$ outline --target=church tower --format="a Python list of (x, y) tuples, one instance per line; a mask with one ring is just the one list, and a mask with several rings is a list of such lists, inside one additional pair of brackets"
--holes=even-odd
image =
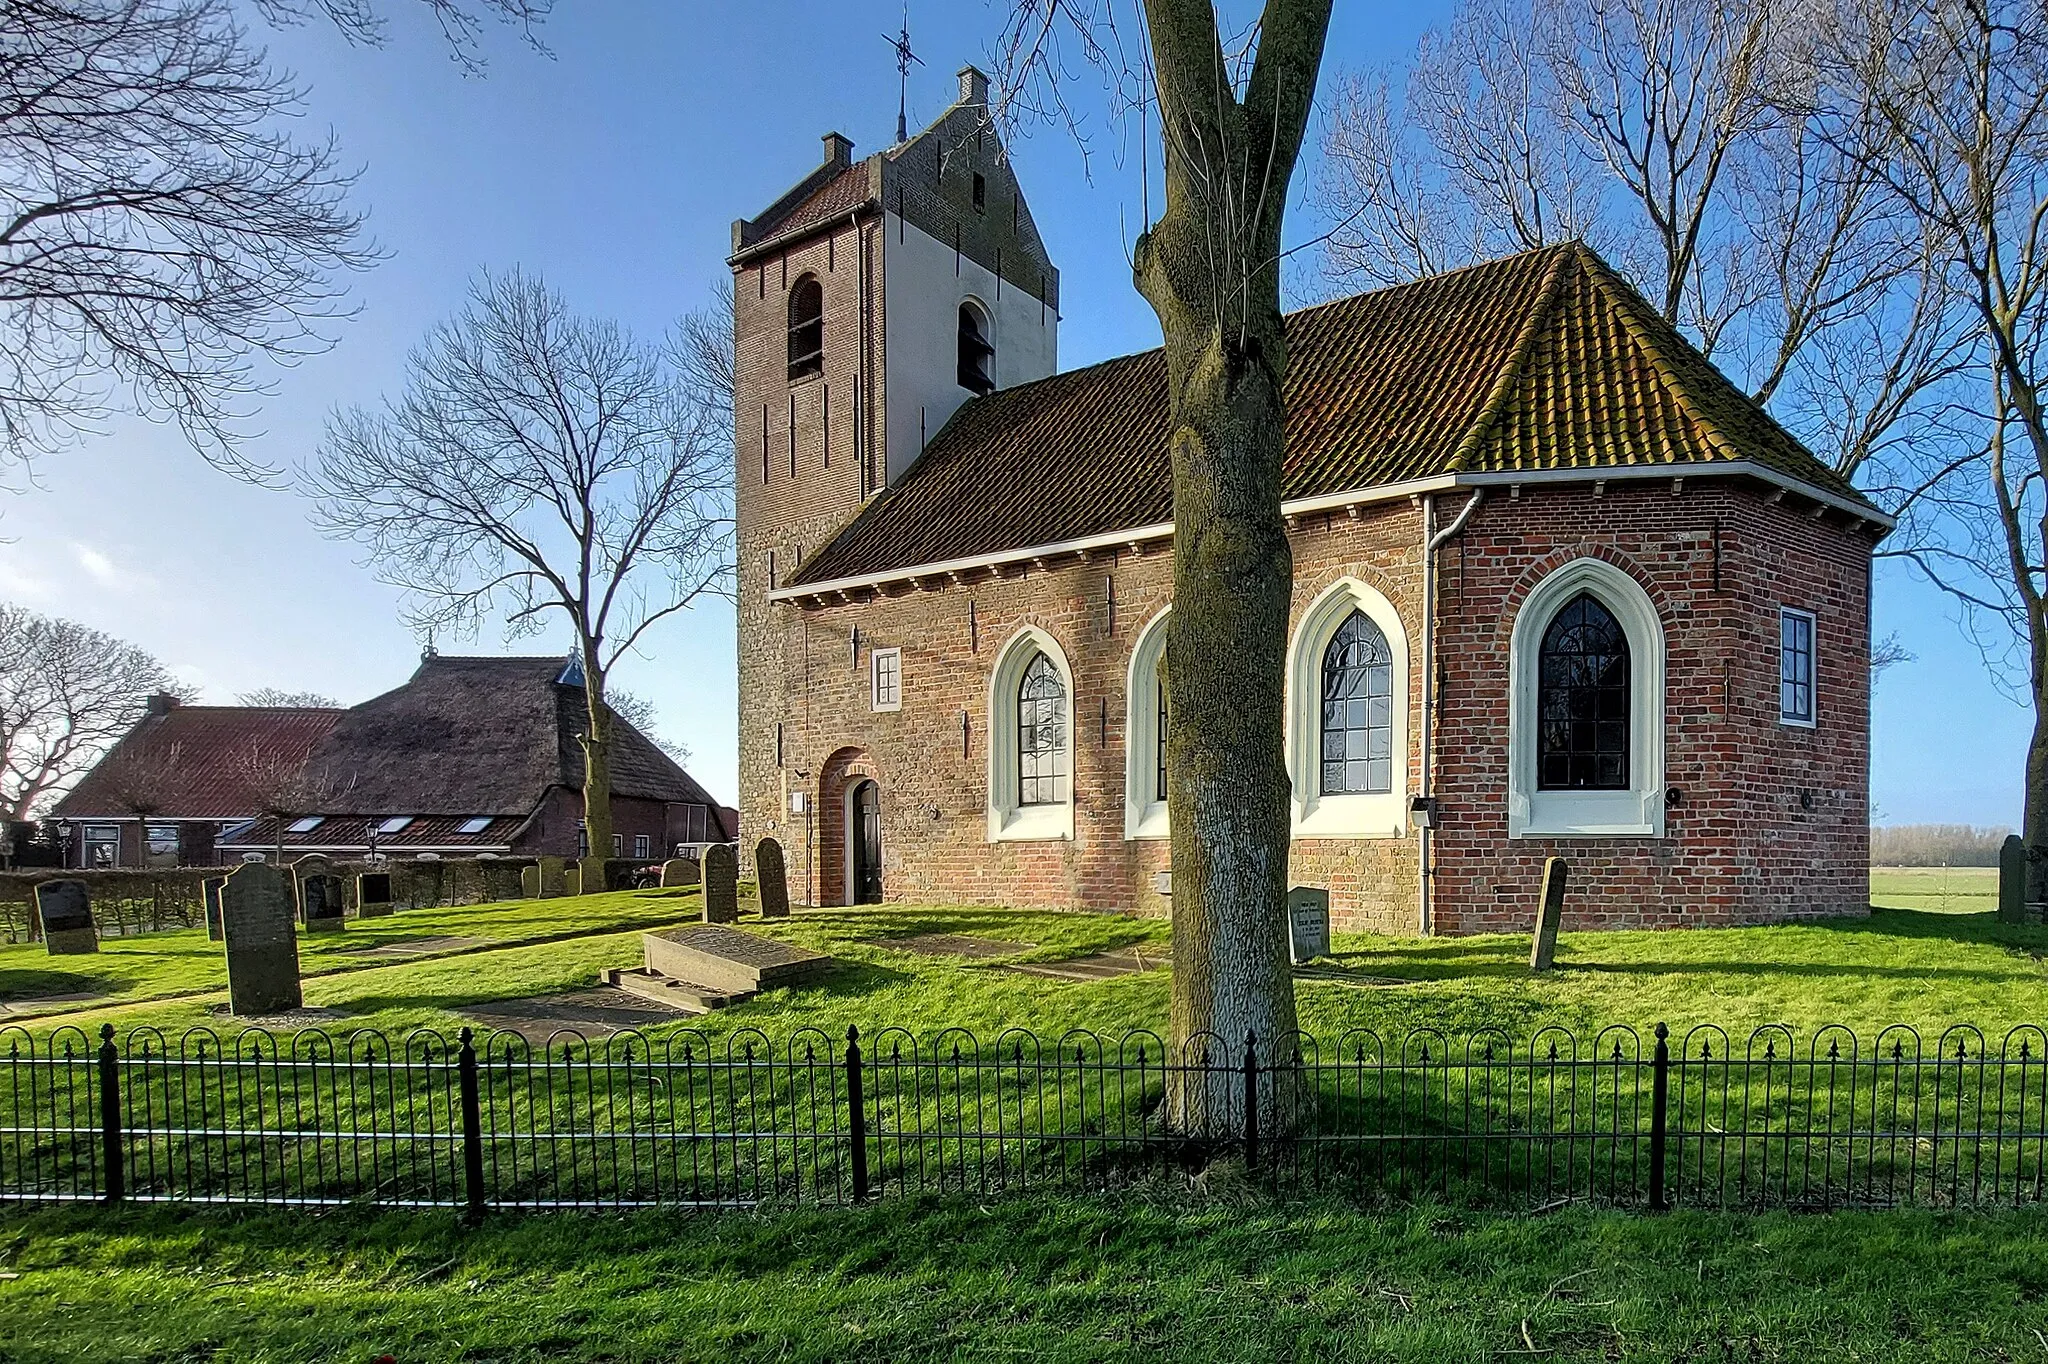
[(989, 115), (987, 77), (970, 66), (960, 72), (959, 98), (921, 133), (855, 162), (850, 138), (828, 132), (821, 163), (758, 216), (733, 223), (739, 663), (740, 767), (743, 848), (792, 817), (789, 792), (803, 789), (803, 758), (789, 753), (781, 739), (783, 720), (805, 702), (803, 624), (795, 607), (771, 602), (767, 594), (911, 468), (925, 444), (962, 404), (981, 393), (1049, 376), (1057, 367), (1058, 279)]

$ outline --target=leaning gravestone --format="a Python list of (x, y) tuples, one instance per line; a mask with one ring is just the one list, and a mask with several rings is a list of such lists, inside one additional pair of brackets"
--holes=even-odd
[(739, 917), (737, 894), (737, 865), (734, 850), (730, 845), (716, 844), (707, 849), (703, 863), (704, 885), (703, 921), (707, 923), (734, 923)]
[(292, 900), (281, 872), (263, 863), (245, 863), (229, 874), (222, 889), (221, 900), (231, 1011), (236, 1016), (275, 1014), (302, 1006)]
[(205, 878), (202, 882), (202, 896), (209, 941), (220, 941), (223, 936), (221, 900), (221, 890), (226, 881), (226, 876)]
[(41, 882), (34, 889), (48, 955), (82, 955), (97, 953), (97, 938), (87, 887), (83, 881), (70, 879)]
[(520, 869), (521, 898), (526, 899), (540, 899), (540, 871), (538, 865), (528, 865)]
[(389, 916), (393, 911), (392, 896), (392, 876), (387, 872), (360, 873), (357, 878), (357, 911), (359, 919)]
[(538, 898), (554, 898), (566, 894), (566, 861), (560, 856), (543, 856), (538, 859)]
[(1999, 851), (1999, 864), (1997, 916), (2002, 922), (2023, 924), (2027, 918), (2025, 895), (2026, 853), (2023, 839), (2018, 834), (2010, 834), (2004, 840)]
[(700, 878), (699, 866), (695, 861), (685, 858), (671, 858), (662, 863), (660, 884), (662, 888), (678, 888), (696, 885)]
[(576, 897), (583, 894), (583, 873), (581, 864), (565, 866), (562, 875), (562, 887), (559, 894), (570, 897)]
[(756, 867), (761, 915), (764, 919), (789, 917), (789, 907), (785, 860), (781, 845), (776, 839), (769, 837), (759, 841), (756, 851)]
[(1323, 888), (1295, 887), (1289, 890), (1286, 902), (1291, 964), (1302, 965), (1329, 954), (1329, 892)]
[(300, 859), (292, 865), (300, 921), (308, 932), (339, 932), (344, 926), (344, 893), (342, 879), (333, 872), (331, 862), (323, 856), (315, 855)]
[(1552, 857), (1546, 860), (1542, 882), (1539, 915), (1533, 942), (1530, 964), (1532, 972), (1545, 972), (1553, 968), (1555, 948), (1567, 878), (1567, 862), (1564, 858)]

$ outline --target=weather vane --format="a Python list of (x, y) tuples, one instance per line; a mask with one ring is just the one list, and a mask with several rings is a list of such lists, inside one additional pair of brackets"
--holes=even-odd
[(907, 79), (911, 66), (924, 64), (912, 49), (908, 27), (906, 3), (904, 7), (902, 28), (899, 36), (893, 38), (884, 34), (885, 41), (894, 48), (899, 74), (899, 110), (895, 143), (900, 144), (907, 141)]

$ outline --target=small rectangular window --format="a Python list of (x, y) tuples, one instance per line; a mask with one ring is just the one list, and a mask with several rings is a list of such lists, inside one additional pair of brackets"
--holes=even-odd
[(612, 857), (624, 857), (624, 834), (614, 833), (612, 837)]
[(872, 676), (873, 710), (878, 711), (894, 711), (901, 708), (901, 673), (900, 648), (874, 649), (870, 653)]
[(324, 817), (312, 816), (295, 820), (287, 828), (287, 833), (302, 834), (310, 832), (319, 827), (324, 821)]
[(150, 825), (145, 828), (147, 863), (153, 867), (174, 867), (178, 865), (179, 855), (179, 831), (176, 825)]
[(410, 816), (394, 816), (383, 820), (376, 826), (376, 832), (380, 835), (394, 834), (403, 831), (414, 819)]
[(457, 830), (458, 834), (465, 835), (473, 835), (483, 832), (492, 822), (492, 817), (472, 817), (464, 820)]
[(1787, 607), (1780, 611), (1780, 722), (1793, 725), (1811, 726), (1816, 723), (1815, 674), (1815, 618), (1811, 613)]
[(634, 856), (639, 859), (645, 859), (651, 855), (651, 835), (640, 834), (634, 836)]
[(82, 836), (85, 867), (89, 869), (111, 868), (119, 865), (120, 828), (114, 825), (89, 825), (84, 828)]

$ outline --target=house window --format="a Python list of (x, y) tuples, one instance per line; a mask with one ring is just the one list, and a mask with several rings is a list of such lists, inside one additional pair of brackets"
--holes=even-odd
[(1388, 596), (1361, 579), (1346, 577), (1325, 588), (1304, 611), (1290, 646), (1288, 669), (1287, 754), (1293, 789), (1293, 833), (1298, 838), (1385, 838), (1401, 836), (1406, 831), (1409, 763), (1408, 708), (1410, 684), (1405, 626)]
[(634, 835), (634, 858), (643, 860), (651, 855), (651, 836), (643, 834)]
[(1018, 692), (1017, 708), (1019, 768), (1018, 799), (1019, 806), (1055, 805), (1065, 801), (1067, 793), (1067, 693), (1060, 671), (1042, 652), (1027, 665)]
[(1815, 688), (1815, 617), (1810, 613), (1793, 608), (1780, 608), (1780, 677), (1779, 690), (1780, 718), (1784, 724), (1811, 727), (1817, 723)]
[(461, 835), (473, 835), (483, 832), (493, 822), (492, 817), (471, 817), (464, 820), (458, 828), (457, 833)]
[(1626, 634), (1615, 616), (1591, 593), (1582, 592), (1557, 613), (1543, 635), (1539, 657), (1538, 696), (1538, 788), (1544, 790), (1627, 790), (1629, 783), (1630, 652)]
[(145, 830), (146, 864), (152, 867), (176, 867), (179, 862), (179, 831), (177, 825), (148, 825)]
[(1601, 559), (1585, 558), (1568, 562), (1535, 585), (1515, 614), (1509, 645), (1508, 829), (1510, 837), (1661, 837), (1664, 830), (1664, 635), (1658, 611), (1640, 584), (1624, 570)]
[(991, 378), (994, 347), (989, 338), (989, 325), (977, 304), (968, 301), (960, 306), (958, 314), (958, 347), (957, 380), (959, 385), (979, 395), (992, 391), (995, 386)]
[(788, 378), (792, 382), (822, 373), (823, 345), (823, 299), (822, 286), (815, 276), (804, 275), (792, 289), (788, 301)]
[(1357, 793), (1385, 793), (1392, 788), (1391, 694), (1392, 655), (1383, 632), (1363, 612), (1354, 610), (1333, 636), (1323, 655), (1321, 696), (1321, 793), (1326, 796)]
[(1072, 696), (1071, 676), (1063, 651), (1045, 631), (1026, 626), (999, 652), (990, 682), (987, 730), (989, 737), (988, 833), (990, 840), (1068, 839), (1074, 835), (1071, 775), (1073, 769)]
[(286, 827), (286, 833), (299, 834), (309, 833), (324, 823), (324, 817), (313, 816), (296, 819)]
[(612, 856), (616, 858), (624, 856), (624, 835), (615, 832), (612, 836)]
[(1168, 835), (1166, 741), (1168, 715), (1164, 658), (1169, 610), (1162, 610), (1140, 629), (1133, 647), (1127, 682), (1125, 838), (1130, 839), (1162, 838)]
[(897, 711), (901, 704), (901, 661), (899, 648), (873, 649), (870, 654), (872, 681), (872, 708), (876, 711)]
[(391, 835), (401, 832), (413, 822), (413, 816), (395, 816), (383, 819), (376, 825), (375, 832), (380, 836)]
[(83, 827), (82, 838), (83, 866), (90, 869), (110, 868), (117, 867), (120, 861), (120, 830), (118, 825), (88, 825)]

